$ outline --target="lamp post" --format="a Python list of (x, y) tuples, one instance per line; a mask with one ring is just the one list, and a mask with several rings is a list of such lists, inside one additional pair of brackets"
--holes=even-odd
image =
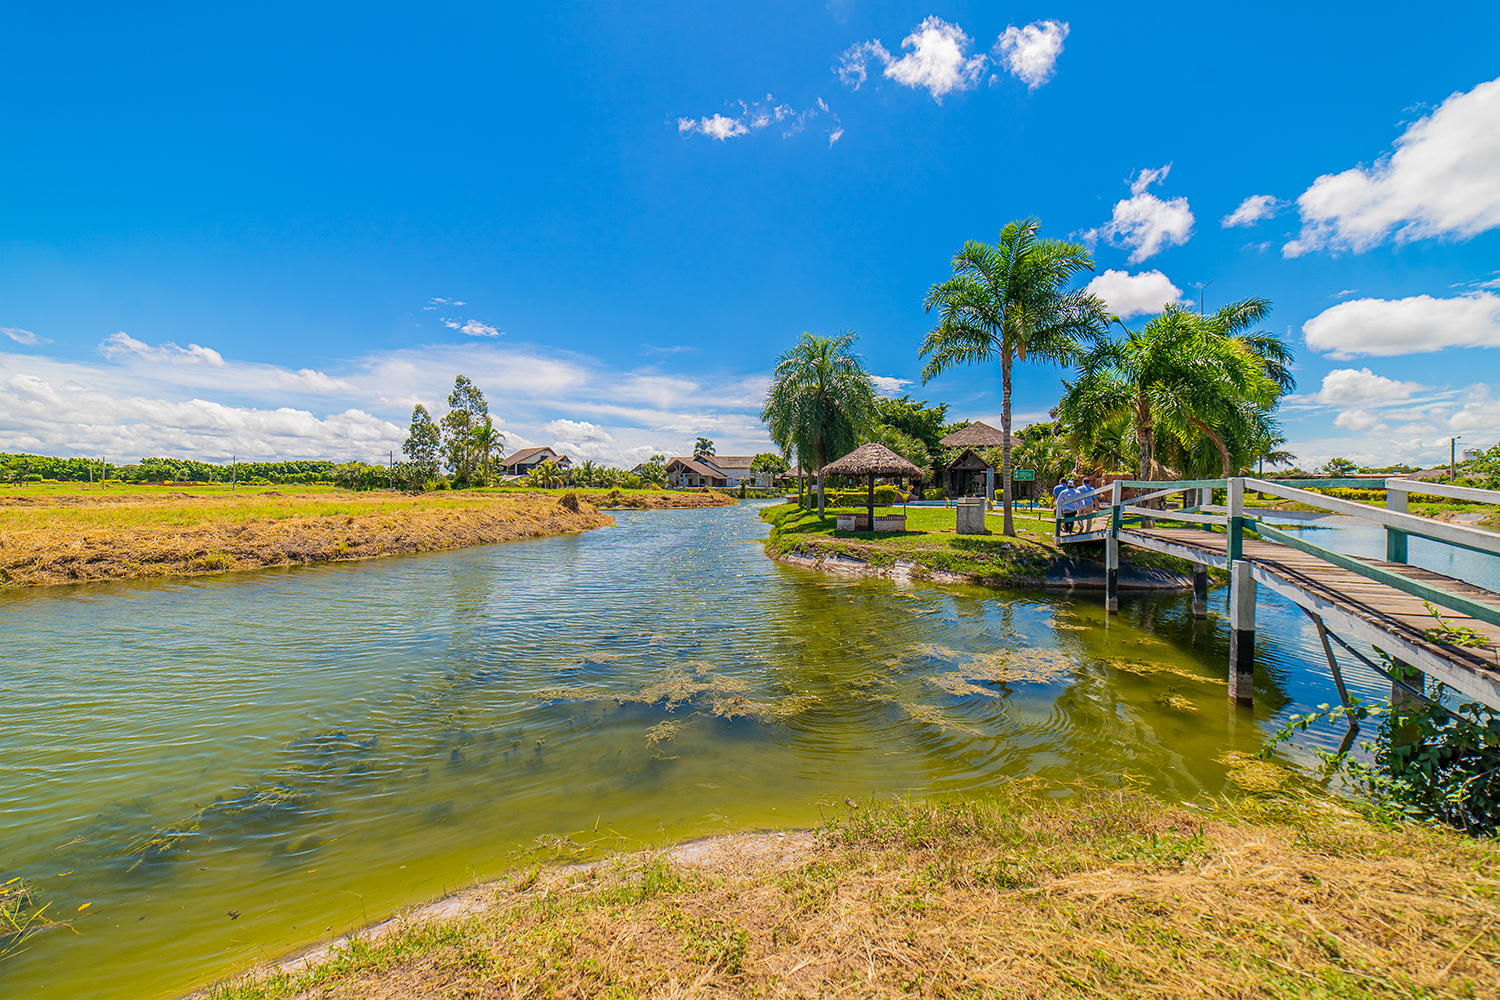
[(1456, 482), (1456, 442), (1461, 439), (1461, 436), (1455, 436), (1450, 441), (1450, 482)]

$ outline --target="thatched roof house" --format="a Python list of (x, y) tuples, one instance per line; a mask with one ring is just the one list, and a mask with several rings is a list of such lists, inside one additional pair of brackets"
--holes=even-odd
[[(941, 439), (940, 443), (945, 447), (954, 448), (982, 448), (1002, 446), (1005, 441), (1005, 434), (1000, 430), (980, 421), (974, 421), (963, 428)], [(1019, 446), (1019, 439), (1011, 434), (1010, 438), (1011, 448)]]

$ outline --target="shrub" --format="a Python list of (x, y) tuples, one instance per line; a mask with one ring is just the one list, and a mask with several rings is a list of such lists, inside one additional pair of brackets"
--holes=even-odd
[[(865, 505), (867, 501), (867, 490), (828, 490), (826, 505), (844, 507)], [(905, 500), (905, 495), (898, 487), (887, 485), (877, 486), (874, 492), (875, 503), (879, 506), (898, 506)]]

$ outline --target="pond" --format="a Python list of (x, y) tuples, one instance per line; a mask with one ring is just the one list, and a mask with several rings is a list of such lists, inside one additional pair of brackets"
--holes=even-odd
[[(1296, 609), (1263, 594), (1254, 711), (1227, 703), (1223, 592), (1214, 594), (1209, 621), (1192, 620), (1188, 595), (1124, 598), (1118, 618), (1104, 615), (1102, 597), (830, 577), (766, 560), (756, 504), (703, 511), (620, 512), (617, 526), (585, 534), (375, 561), (174, 581), (81, 586), (0, 594), (0, 881), (23, 875), (73, 928), (47, 931), (0, 965), (5, 997), (167, 997), (526, 861), (591, 849), (639, 847), (745, 828), (808, 826), (845, 797), (980, 791), (1020, 775), (1060, 782), (1129, 772), (1163, 795), (1183, 799), (1227, 791), (1225, 751), (1254, 751), (1283, 714), (1336, 698), (1310, 626)], [(1351, 669), (1355, 692), (1380, 698), (1389, 688)]]

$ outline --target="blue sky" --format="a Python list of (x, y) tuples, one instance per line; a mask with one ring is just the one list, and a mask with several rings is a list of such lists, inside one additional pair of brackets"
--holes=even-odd
[[(460, 370), (482, 385), (512, 445), (558, 444), (576, 456), (625, 464), (711, 436), (724, 454), (768, 446), (755, 414), (770, 366), (801, 332), (856, 330), (869, 365), (893, 391), (919, 379), (924, 294), (965, 239), (993, 239), (1007, 220), (1036, 214), (1049, 235), (1092, 242), (1102, 294), (1139, 324), (1167, 298), (1267, 296), (1276, 307), (1268, 324), (1297, 346), (1299, 389), (1284, 418), (1301, 465), (1342, 453), (1370, 463), (1445, 459), (1448, 438), (1492, 446), (1500, 427), (1500, 5), (1436, 5), (1414, 26), (1407, 7), (1289, 4), (1230, 11), (1207, 5), (880, 3), (801, 4), (265, 5), (249, 8), (10, 5), (0, 10), (0, 130), (0, 449), (109, 456), (378, 457), (399, 445), (413, 401), (439, 405)], [(961, 417), (998, 418), (998, 373), (978, 368), (909, 388)], [(1014, 407), (1021, 421), (1042, 416), (1061, 391), (1057, 369), (1021, 370)]]

